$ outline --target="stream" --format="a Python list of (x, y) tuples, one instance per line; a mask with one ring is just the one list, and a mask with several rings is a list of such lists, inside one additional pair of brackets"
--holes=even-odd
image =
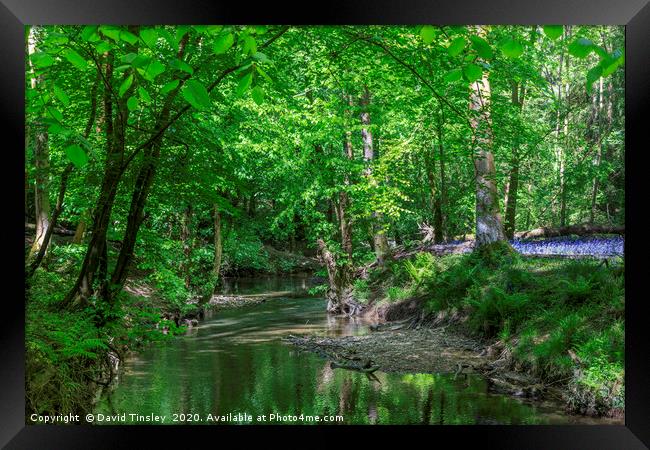
[[(285, 336), (310, 334), (333, 337), (369, 333), (369, 323), (330, 317), (325, 313), (325, 300), (306, 296), (302, 298), (272, 298), (261, 304), (226, 310), (208, 312), (204, 321), (178, 338), (150, 347), (128, 358), (114, 385), (96, 403), (95, 414), (126, 416), (120, 423), (143, 423), (131, 418), (130, 414), (166, 416), (165, 424), (216, 424), (220, 423), (287, 424), (333, 423), (358, 424), (605, 424), (606, 420), (566, 415), (559, 404), (537, 401), (533, 402), (509, 396), (489, 393), (487, 381), (478, 375), (454, 377), (454, 374), (394, 373), (375, 372), (377, 381), (360, 372), (330, 368), (329, 362), (315, 354), (302, 352), (280, 340)], [(307, 277), (261, 277), (229, 281), (223, 292), (241, 295), (282, 291), (300, 291), (307, 287)], [(266, 415), (266, 420), (257, 420), (260, 415)]]

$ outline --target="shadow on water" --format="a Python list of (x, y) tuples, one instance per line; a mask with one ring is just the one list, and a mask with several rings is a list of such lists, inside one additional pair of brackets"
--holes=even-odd
[[(511, 397), (488, 393), (486, 381), (479, 376), (471, 375), (455, 379), (453, 374), (401, 374), (376, 372), (376, 381), (362, 373), (330, 368), (329, 362), (311, 353), (305, 353), (281, 342), (281, 338), (289, 334), (312, 334), (326, 336), (358, 335), (368, 332), (368, 324), (358, 320), (351, 321), (330, 317), (325, 314), (325, 300), (317, 298), (274, 298), (258, 305), (211, 313), (199, 326), (178, 339), (148, 349), (126, 361), (125, 368), (113, 390), (102, 397), (96, 407), (96, 413), (113, 414), (152, 414), (170, 417), (175, 413), (194, 413), (202, 417), (244, 413), (253, 417), (252, 423), (261, 423), (255, 419), (262, 414), (321, 416), (340, 415), (347, 424), (514, 424), (574, 423), (579, 419), (562, 414), (556, 407), (539, 403), (531, 405)], [(250, 294), (281, 290), (301, 290), (306, 288), (304, 277), (240, 279), (225, 287), (235, 294)], [(296, 423), (315, 423), (300, 420)]]

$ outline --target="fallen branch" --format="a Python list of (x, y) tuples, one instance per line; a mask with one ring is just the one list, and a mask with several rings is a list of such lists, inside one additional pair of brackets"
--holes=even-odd
[[(76, 235), (74, 230), (70, 230), (59, 227), (55, 227), (53, 231), (56, 234), (66, 236), (72, 236)], [(36, 229), (36, 225), (31, 223), (25, 223), (25, 229), (31, 230), (35, 230)]]
[(625, 226), (609, 226), (586, 224), (580, 224), (561, 227), (542, 227), (527, 231), (515, 233), (515, 237), (522, 239), (536, 238), (541, 237), (556, 237), (572, 235), (576, 235), (581, 236), (597, 234), (612, 234), (625, 235)]
[(378, 370), (381, 367), (377, 366), (373, 366), (371, 360), (367, 360), (365, 364), (360, 364), (349, 362), (351, 363), (343, 363), (334, 361), (329, 364), (332, 369), (340, 368), (348, 370), (352, 370), (371, 374)]

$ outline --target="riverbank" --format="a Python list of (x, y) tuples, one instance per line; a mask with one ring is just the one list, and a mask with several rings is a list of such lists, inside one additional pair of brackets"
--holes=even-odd
[[(29, 281), (26, 291), (26, 355), (26, 421), (31, 414), (85, 414), (92, 411), (93, 405), (104, 389), (112, 384), (128, 356), (149, 346), (168, 341), (198, 325), (207, 310), (237, 307), (265, 301), (264, 295), (243, 299), (236, 296), (216, 296), (212, 302), (199, 307), (197, 300), (200, 296), (185, 288), (180, 276), (162, 267), (152, 267), (147, 258), (137, 260), (132, 268), (122, 291), (110, 305), (96, 303), (92, 298), (84, 308), (64, 309), (59, 308), (62, 297), (71, 287), (82, 261), (84, 245), (57, 240), (48, 253), (43, 264)], [(284, 252), (275, 252), (271, 274), (284, 269), (289, 273), (301, 270), (308, 258)], [(26, 233), (25, 248), (29, 249), (34, 235)], [(112, 257), (116, 249), (109, 245), (109, 253)]]
[(333, 357), (371, 359), (385, 370), (407, 372), (456, 371), (481, 373), (487, 377), (495, 391), (526, 397), (560, 399), (569, 413), (622, 420), (624, 413), (624, 265), (621, 259), (606, 263), (594, 259), (572, 260), (553, 258), (526, 258), (512, 252), (496, 252), (492, 255), (453, 255), (437, 257), (425, 252), (367, 271), (367, 278), (355, 281), (355, 298), (365, 305), (364, 318), (386, 324), (377, 329), (398, 328), (374, 333), (368, 336), (327, 339), (296, 337), (291, 342), (302, 348)]

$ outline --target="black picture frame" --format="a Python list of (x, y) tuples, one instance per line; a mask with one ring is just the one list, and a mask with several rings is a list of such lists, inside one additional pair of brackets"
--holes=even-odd
[[(179, 438), (182, 446), (199, 445), (198, 437), (216, 445), (226, 444), (224, 434), (236, 433), (239, 439), (253, 436), (250, 431), (279, 431), (285, 444), (301, 444), (296, 432), (309, 432), (310, 427), (219, 427), (114, 426), (110, 427), (25, 425), (24, 420), (24, 305), (20, 299), (23, 294), (23, 267), (13, 261), (23, 254), (24, 226), (20, 204), (24, 194), (20, 184), (24, 171), (24, 62), (24, 24), (85, 24), (89, 23), (142, 24), (272, 23), (280, 24), (576, 24), (626, 25), (626, 247), (626, 404), (625, 425), (593, 426), (584, 425), (544, 426), (364, 427), (345, 427), (344, 431), (363, 431), (367, 439), (381, 439), (400, 430), (408, 433), (407, 445), (418, 445), (415, 439), (438, 446), (441, 437), (458, 445), (469, 442), (497, 448), (641, 449), (650, 446), (650, 375), (646, 347), (650, 341), (648, 327), (645, 322), (643, 286), (647, 271), (643, 266), (644, 210), (646, 200), (643, 170), (648, 166), (644, 116), (650, 103), (650, 0), (609, 1), (605, 0), (438, 0), (391, 0), (335, 1), (314, 5), (312, 9), (293, 4), (211, 1), (177, 2), (170, 0), (112, 0), (99, 3), (75, 0), (0, 0), (0, 79), (4, 173), (5, 221), (2, 231), (7, 275), (13, 266), (17, 274), (4, 283), (3, 320), (0, 329), (0, 443), (8, 448), (134, 448), (133, 433), (145, 435), (147, 448), (166, 447)], [(326, 436), (318, 441), (332, 445), (346, 445), (338, 438)], [(318, 433), (341, 432), (341, 427), (319, 428)], [(305, 445), (313, 445), (313, 436)]]

